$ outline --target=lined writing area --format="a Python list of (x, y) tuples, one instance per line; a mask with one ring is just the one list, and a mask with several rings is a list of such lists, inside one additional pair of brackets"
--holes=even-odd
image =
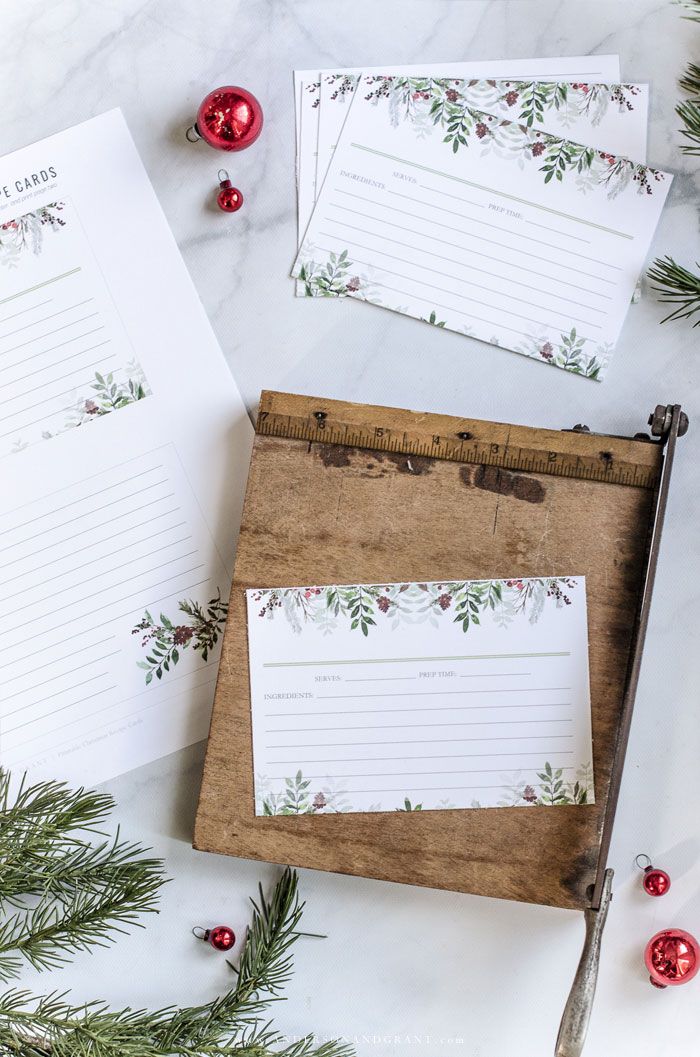
[(404, 809), (407, 801), (424, 809), (588, 803), (593, 797), (585, 590), (583, 577), (543, 579), (248, 590), (248, 635), (257, 814), (287, 814), (311, 811), (371, 811)]
[[(468, 792), (476, 799), (489, 790), (501, 790), (503, 773), (543, 766), (545, 758), (567, 773), (575, 773), (571, 687), (557, 680), (558, 670), (551, 657), (528, 657), (528, 671), (522, 671), (522, 658), (504, 657), (498, 661), (480, 660), (459, 662), (449, 671), (406, 659), (414, 674), (397, 677), (400, 685), (387, 687), (388, 678), (365, 675), (333, 682), (333, 692), (319, 692), (313, 664), (304, 682), (296, 682), (289, 709), (266, 712), (266, 740), (270, 779), (283, 779), (300, 767), (308, 780), (324, 780), (347, 789), (349, 795), (402, 794), (410, 796), (438, 792), (447, 800), (452, 792)], [(560, 669), (566, 670), (568, 654), (560, 658)], [(297, 694), (310, 693), (310, 698), (298, 703)]]
[(9, 767), (29, 766), (49, 749), (81, 743), (81, 739), (109, 724), (118, 716), (121, 721), (150, 708), (167, 691), (177, 694), (212, 681), (215, 673), (194, 654), (166, 682), (150, 691), (138, 662), (142, 657), (140, 624), (146, 611), (163, 609), (177, 618), (179, 599), (214, 596), (221, 581), (218, 559), (198, 520), (196, 508), (173, 448), (169, 445), (110, 467), (0, 515), (0, 660), (2, 760)]
[[(428, 81), (408, 97), (406, 86), (381, 77), (379, 87), (369, 80), (355, 93), (292, 274), (301, 277), (314, 296), (350, 296), (590, 378), (601, 381), (616, 343), (672, 179), (671, 175), (601, 149), (595, 138), (597, 126), (579, 107), (575, 142), (554, 133), (547, 124), (549, 109), (533, 127), (451, 102), (447, 82)], [(634, 121), (625, 127), (629, 142), (644, 142), (643, 104), (619, 111), (612, 93), (606, 104), (620, 122)]]
[[(494, 191), (432, 171), (426, 175), (418, 170), (405, 189), (378, 179), (379, 187), (369, 186), (341, 169), (320, 208), (317, 237), (321, 251), (336, 252), (346, 248), (354, 266), (366, 269), (371, 299), (374, 287), (378, 301), (397, 307), (402, 303), (417, 303), (449, 313), (451, 327), (476, 323), (507, 332), (511, 342), (538, 330), (558, 335), (575, 325), (579, 337), (597, 344), (607, 340), (616, 309), (615, 294), (623, 272), (611, 247), (631, 237), (627, 231), (594, 228), (584, 219), (552, 213), (528, 201), (513, 202)], [(392, 159), (411, 172), (411, 161)]]
[(40, 225), (33, 251), (26, 249), (18, 255), (13, 271), (13, 293), (0, 300), (0, 456), (22, 450), (31, 444), (98, 418), (134, 400), (135, 391), (129, 380), (137, 378), (146, 394), (145, 378), (133, 358), (132, 349), (69, 201), (52, 207), (57, 222)]

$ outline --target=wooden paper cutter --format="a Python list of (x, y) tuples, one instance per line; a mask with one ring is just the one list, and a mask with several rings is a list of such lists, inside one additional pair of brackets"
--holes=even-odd
[[(583, 910), (587, 936), (556, 1044), (556, 1057), (580, 1057), (594, 994), (602, 932), (611, 896), (612, 871), (607, 862), (638, 680), (676, 442), (689, 425), (679, 405), (658, 406), (649, 418), (650, 432), (627, 438), (595, 434), (583, 426), (554, 431), (264, 391), (261, 397), (194, 840), (196, 848), (251, 858)], [(244, 589), (318, 583), (369, 583), (585, 574), (587, 585), (595, 805), (280, 817), (255, 816)]]

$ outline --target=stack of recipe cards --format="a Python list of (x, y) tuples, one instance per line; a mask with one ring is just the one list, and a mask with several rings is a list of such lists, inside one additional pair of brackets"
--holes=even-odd
[(300, 246), (293, 270), (298, 293), (308, 296), (351, 296), (599, 380), (603, 377), (644, 264), (672, 177), (645, 164), (649, 86), (620, 83), (618, 57), (592, 56), (582, 58), (296, 73), (299, 220)]

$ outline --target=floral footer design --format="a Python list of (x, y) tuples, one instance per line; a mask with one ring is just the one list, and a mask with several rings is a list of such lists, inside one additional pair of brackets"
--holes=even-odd
[[(354, 806), (348, 791), (334, 781), (314, 782), (299, 769), (294, 775), (274, 782), (262, 775), (256, 776), (256, 810), (259, 815), (331, 814), (352, 812), (413, 811), (455, 809), (456, 805), (446, 797), (430, 804), (422, 797), (397, 796), (389, 791), (385, 798), (363, 807)], [(590, 762), (573, 769), (555, 768), (547, 760), (541, 769), (501, 774), (501, 785), (492, 790), (488, 805), (475, 798), (463, 807), (474, 809), (485, 807), (548, 807), (583, 805), (593, 802), (593, 772)]]

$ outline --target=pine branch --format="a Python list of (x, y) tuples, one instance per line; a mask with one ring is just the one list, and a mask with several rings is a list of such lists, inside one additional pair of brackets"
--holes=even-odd
[(688, 93), (692, 97), (693, 101), (700, 102), (700, 66), (694, 63), (690, 63), (687, 68), (684, 76), (679, 82), (682, 89)]
[[(700, 274), (695, 274), (677, 264), (669, 255), (664, 258), (657, 258), (648, 273), (649, 279), (656, 284), (653, 289), (660, 294), (659, 301), (677, 306), (661, 322), (680, 319), (690, 319), (700, 311)], [(700, 317), (692, 325), (700, 326)], [(700, 269), (700, 261), (697, 265)]]
[(0, 770), (0, 912), (6, 912), (0, 923), (0, 981), (17, 976), (24, 958), (38, 970), (54, 968), (66, 961), (71, 952), (105, 945), (127, 926), (138, 924), (138, 914), (156, 911), (158, 893), (165, 881), (160, 860), (147, 857), (142, 846), (120, 840), (118, 831), (113, 840), (93, 844), (89, 838), (102, 832), (100, 828), (114, 805), (111, 797), (81, 790), (74, 791), (59, 783), (45, 782), (28, 787), (23, 781), (13, 801), (10, 794), (10, 775)]
[(297, 897), (297, 874), (287, 869), (279, 880), (270, 900), (266, 900), (261, 889), (259, 900), (253, 903), (253, 915), (238, 966), (236, 986), (227, 994), (209, 1004), (183, 1009), (167, 1008), (155, 1011), (124, 1009), (112, 1012), (101, 1002), (76, 1007), (58, 993), (35, 999), (25, 991), (10, 991), (0, 998), (0, 1057), (274, 1057), (351, 1057), (351, 1047), (333, 1041), (317, 1046), (312, 1036), (286, 1045), (283, 1037), (258, 1019), (265, 1006), (279, 998), (278, 991), (291, 974), (290, 948), (299, 936), (298, 926), (303, 908)]
[(683, 17), (689, 20), (700, 22), (700, 0), (677, 0), (677, 3), (687, 12)]
[(681, 145), (681, 149), (685, 154), (693, 156), (700, 156), (700, 102), (692, 100), (679, 103), (676, 107), (676, 113), (683, 123), (685, 127), (678, 131), (689, 141)]

